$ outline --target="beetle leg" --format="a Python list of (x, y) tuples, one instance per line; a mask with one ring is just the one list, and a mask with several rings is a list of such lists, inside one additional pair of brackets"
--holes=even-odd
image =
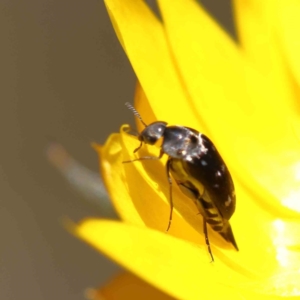
[[(201, 197), (203, 197), (205, 193), (205, 188), (202, 193), (198, 199), (202, 202), (200, 202), (201, 206), (201, 210), (199, 213), (202, 215), (203, 219), (203, 230), (205, 238), (206, 246), (207, 244), (208, 251), (211, 257), (211, 262), (214, 262), (214, 258), (212, 253), (208, 236), (207, 225), (205, 214), (206, 212), (205, 207), (203, 207), (203, 205), (204, 203), (207, 209), (208, 209), (207, 205), (210, 205)], [(196, 201), (196, 204), (198, 207), (197, 203)], [(198, 208), (199, 210), (199, 207)]]
[(143, 143), (142, 140), (140, 144), (133, 152), (134, 153), (135, 153), (142, 147)]
[(212, 253), (209, 240), (208, 235), (207, 228), (207, 224), (205, 219), (203, 216), (203, 228), (205, 237), (205, 241), (208, 249), (208, 251), (210, 255), (212, 260), (211, 262), (214, 262), (214, 258)]
[(169, 159), (167, 162), (166, 167), (166, 171), (169, 184), (169, 192), (170, 206), (170, 210), (169, 221), (168, 226), (166, 230), (167, 231), (169, 230), (171, 225), (173, 212), (173, 205), (172, 188), (172, 179), (170, 175), (170, 164), (171, 160)]
[(124, 161), (121, 163), (128, 163), (137, 161), (148, 160), (157, 160), (161, 159), (162, 155), (163, 157), (164, 152), (161, 150), (159, 155), (158, 157), (154, 156), (145, 156), (138, 158), (130, 160)]

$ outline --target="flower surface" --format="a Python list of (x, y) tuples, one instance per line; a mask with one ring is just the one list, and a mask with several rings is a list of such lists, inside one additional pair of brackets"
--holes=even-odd
[[(163, 21), (158, 20), (142, 1), (132, 0), (105, 0), (107, 9), (118, 37), (131, 63), (140, 83), (137, 87), (135, 105), (147, 124), (160, 120), (197, 129), (211, 138), (229, 167), (235, 184), (237, 199), (237, 209), (230, 221), (240, 252), (236, 251), (215, 232), (208, 230), (215, 262), (211, 265), (203, 235), (202, 220), (190, 199), (183, 195), (177, 186), (173, 185), (175, 210), (171, 228), (166, 235), (169, 213), (169, 189), (165, 168), (165, 159), (122, 164), (136, 155), (148, 155), (158, 156), (159, 148), (154, 146), (145, 146), (136, 154), (132, 152), (139, 144), (136, 138), (127, 133), (128, 126), (124, 125), (119, 134), (111, 135), (104, 146), (94, 146), (100, 155), (101, 170), (109, 194), (123, 222), (96, 220), (87, 220), (77, 227), (77, 232), (79, 236), (141, 278), (174, 297), (181, 299), (271, 299), (300, 296), (300, 176), (299, 92), (299, 59), (295, 52), (300, 46), (287, 31), (292, 28), (288, 23), (291, 15), (295, 27), (300, 28), (296, 12), (300, 10), (300, 5), (296, 0), (284, 5), (281, 1), (235, 0), (235, 11), (241, 45), (234, 42), (197, 3), (191, 0), (158, 0)], [(138, 123), (138, 128), (142, 130), (142, 124)]]

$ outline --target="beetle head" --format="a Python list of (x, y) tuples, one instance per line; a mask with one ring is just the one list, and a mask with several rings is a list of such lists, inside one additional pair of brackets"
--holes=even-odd
[(148, 144), (152, 145), (156, 143), (161, 137), (163, 137), (165, 130), (167, 126), (167, 123), (162, 121), (156, 121), (147, 126), (139, 135), (139, 137), (138, 137), (140, 141), (146, 143), (144, 144)]

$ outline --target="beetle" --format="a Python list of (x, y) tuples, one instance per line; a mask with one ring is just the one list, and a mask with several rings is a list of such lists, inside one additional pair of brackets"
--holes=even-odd
[(165, 154), (169, 156), (166, 165), (166, 171), (169, 184), (170, 202), (170, 214), (167, 232), (171, 225), (173, 209), (172, 186), (172, 176), (182, 192), (194, 201), (199, 211), (203, 218), (203, 229), (206, 243), (212, 262), (214, 260), (209, 241), (207, 229), (207, 223), (238, 251), (239, 250), (232, 231), (229, 221), (235, 210), (236, 200), (234, 185), (231, 175), (226, 165), (221, 156), (212, 142), (208, 137), (194, 129), (183, 126), (168, 126), (167, 122), (161, 121), (156, 121), (148, 125), (143, 121), (140, 115), (134, 107), (128, 103), (125, 104), (142, 123), (145, 127), (138, 135), (138, 139), (140, 143), (139, 147), (134, 150), (134, 154), (145, 144), (153, 145), (160, 140), (162, 141), (159, 157), (150, 156), (146, 156), (122, 162), (126, 163), (144, 160), (156, 160), (161, 158)]

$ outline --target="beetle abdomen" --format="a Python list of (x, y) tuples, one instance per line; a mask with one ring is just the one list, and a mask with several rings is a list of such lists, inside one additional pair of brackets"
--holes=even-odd
[(170, 158), (170, 171), (173, 177), (183, 193), (194, 201), (199, 211), (205, 220), (211, 227), (215, 231), (219, 233), (225, 240), (233, 244), (234, 247), (238, 250), (237, 244), (236, 243), (228, 220), (224, 219), (222, 215), (218, 209), (210, 195), (201, 182), (194, 177), (189, 176), (189, 174), (185, 169), (185, 164), (187, 163), (179, 159)]

